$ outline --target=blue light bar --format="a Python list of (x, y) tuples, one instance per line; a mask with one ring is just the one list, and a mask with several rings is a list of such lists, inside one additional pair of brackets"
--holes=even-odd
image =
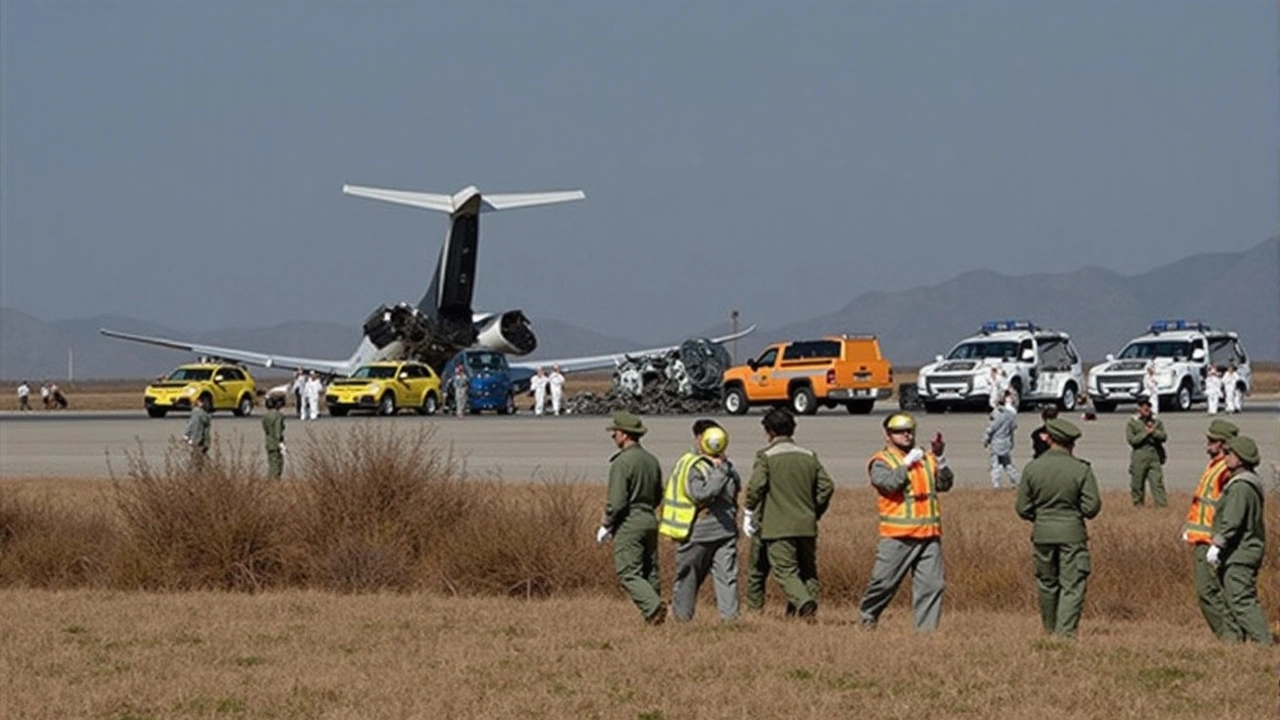
[(1149, 328), (1150, 332), (1156, 333), (1179, 330), (1198, 330), (1202, 331), (1209, 330), (1209, 326), (1199, 321), (1189, 321), (1185, 319), (1177, 318), (1179, 319), (1167, 319), (1157, 320), (1152, 323)]
[(1030, 320), (1023, 320), (1007, 319), (1005, 320), (990, 320), (983, 323), (980, 330), (984, 333), (988, 333), (1002, 331), (1036, 331), (1041, 329)]

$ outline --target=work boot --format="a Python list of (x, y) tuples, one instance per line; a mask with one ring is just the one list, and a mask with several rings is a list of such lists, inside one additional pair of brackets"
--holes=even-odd
[(811, 623), (816, 622), (817, 603), (811, 600), (806, 602), (798, 609), (797, 614), (798, 617)]
[(661, 604), (656, 611), (655, 611), (649, 616), (645, 618), (645, 622), (650, 625), (655, 626), (661, 625), (665, 622), (667, 615), (667, 609), (665, 604)]

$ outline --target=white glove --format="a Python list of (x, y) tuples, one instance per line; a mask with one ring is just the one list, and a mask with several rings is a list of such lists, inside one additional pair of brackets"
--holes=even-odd
[(1188, 533), (1185, 529), (1181, 535), (1181, 539), (1183, 543), (1188, 543), (1189, 541), (1189, 537)]
[(607, 542), (611, 535), (610, 529), (602, 525), (596, 530), (596, 541), (598, 545), (602, 545)]
[(754, 511), (750, 510), (745, 510), (743, 515), (742, 526), (742, 530), (743, 534), (749, 537), (755, 535), (758, 528), (755, 524), (754, 519)]
[(1212, 544), (1207, 552), (1206, 559), (1207, 563), (1216, 567), (1220, 561), (1221, 548)]
[(282, 443), (279, 443), (279, 449), (282, 455), (287, 455), (287, 448), (284, 442), (280, 442)]
[(925, 455), (925, 451), (921, 448), (917, 447), (911, 450), (907, 455), (905, 459), (905, 463), (909, 468), (922, 461)]

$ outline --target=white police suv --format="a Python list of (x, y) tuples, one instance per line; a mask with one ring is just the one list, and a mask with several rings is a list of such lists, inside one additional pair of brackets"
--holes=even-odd
[(1172, 319), (1153, 322), (1146, 333), (1128, 342), (1117, 356), (1108, 354), (1105, 362), (1095, 366), (1089, 372), (1088, 390), (1096, 409), (1102, 412), (1114, 411), (1118, 403), (1135, 402), (1143, 393), (1143, 382), (1148, 366), (1155, 365), (1161, 408), (1190, 409), (1194, 403), (1205, 400), (1204, 381), (1210, 364), (1224, 372), (1229, 364), (1235, 364), (1238, 373), (1237, 388), (1243, 395), (1251, 391), (1251, 372), (1247, 356), (1235, 332), (1216, 330), (1200, 322), (1181, 319)]
[[(1080, 358), (1067, 332), (1043, 329), (1028, 320), (993, 320), (983, 324), (979, 333), (957, 343), (945, 357), (937, 356), (935, 362), (920, 369), (917, 386), (918, 395), (927, 412), (939, 412), (955, 406), (970, 405), (986, 406), (991, 395), (993, 381), (1015, 393), (1019, 406), (1037, 402), (1054, 402), (1068, 410), (1074, 409), (1084, 380)], [(998, 369), (993, 377), (992, 368)]]

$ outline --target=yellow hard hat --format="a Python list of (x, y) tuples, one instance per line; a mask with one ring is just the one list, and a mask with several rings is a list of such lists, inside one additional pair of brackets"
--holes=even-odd
[(902, 412), (890, 415), (884, 422), (884, 428), (889, 431), (916, 430), (916, 422), (913, 416), (908, 413)]
[(724, 454), (729, 443), (728, 433), (722, 427), (712, 427), (704, 431), (699, 440), (699, 448), (705, 454), (711, 456), (716, 456)]

